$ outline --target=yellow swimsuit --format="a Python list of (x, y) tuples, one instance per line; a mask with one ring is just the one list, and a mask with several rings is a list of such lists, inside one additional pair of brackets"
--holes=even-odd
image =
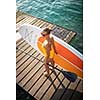
[[(47, 53), (45, 48), (44, 47), (49, 43), (47, 42), (49, 41), (45, 40), (42, 45), (43, 49), (44, 56), (47, 57)], [(54, 50), (52, 46), (51, 47), (50, 54), (49, 58), (54, 58)]]

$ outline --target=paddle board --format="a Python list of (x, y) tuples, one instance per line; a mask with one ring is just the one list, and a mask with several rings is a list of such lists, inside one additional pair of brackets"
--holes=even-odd
[[(78, 75), (78, 76), (82, 78), (83, 76), (83, 58), (82, 54), (70, 45), (59, 38), (55, 36), (52, 34), (51, 34), (54, 39), (55, 48), (56, 48), (58, 54), (56, 54), (54, 55), (54, 59), (55, 63), (56, 63), (66, 70), (72, 72), (73, 72)], [(23, 39), (27, 41), (33, 48), (37, 50), (42, 54), (43, 54), (42, 44), (44, 40), (45, 39), (41, 36), (41, 32), (44, 30), (40, 28), (33, 25), (28, 24), (24, 24), (22, 25), (21, 25), (19, 29), (19, 33)]]

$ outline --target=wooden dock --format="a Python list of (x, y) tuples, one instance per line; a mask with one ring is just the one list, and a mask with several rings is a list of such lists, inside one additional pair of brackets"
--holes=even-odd
[[(57, 69), (51, 70), (50, 75), (49, 77), (45, 77), (43, 74), (44, 70), (44, 64), (43, 62), (44, 58), (39, 52), (34, 49), (25, 41), (21, 38), (17, 41), (16, 42), (16, 80), (17, 84), (23, 88), (26, 91), (33, 96), (38, 100), (82, 100), (83, 90), (83, 81), (81, 78), (77, 77), (78, 78), (74, 81), (76, 82), (72, 82), (63, 75), (62, 71), (65, 71), (59, 65), (55, 65), (55, 66)], [(60, 38), (66, 42), (70, 42), (71, 40), (76, 34), (75, 32), (68, 30), (53, 24), (37, 18), (30, 15), (24, 13), (20, 11), (17, 11), (16, 14), (16, 34), (18, 31), (19, 26), (25, 23), (31, 24), (37, 26), (41, 28), (46, 27), (51, 28), (56, 36)], [(60, 70), (57, 70), (58, 68)]]

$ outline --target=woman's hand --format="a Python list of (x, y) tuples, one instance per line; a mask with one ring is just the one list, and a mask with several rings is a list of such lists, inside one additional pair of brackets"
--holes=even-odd
[(56, 55), (57, 54), (58, 54), (56, 50), (54, 51)]

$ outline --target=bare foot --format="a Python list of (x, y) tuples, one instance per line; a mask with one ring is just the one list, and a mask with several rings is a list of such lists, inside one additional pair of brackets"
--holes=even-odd
[(51, 70), (55, 69), (53, 67), (49, 66), (49, 69)]
[(44, 72), (44, 76), (48, 77), (49, 75), (45, 70)]

